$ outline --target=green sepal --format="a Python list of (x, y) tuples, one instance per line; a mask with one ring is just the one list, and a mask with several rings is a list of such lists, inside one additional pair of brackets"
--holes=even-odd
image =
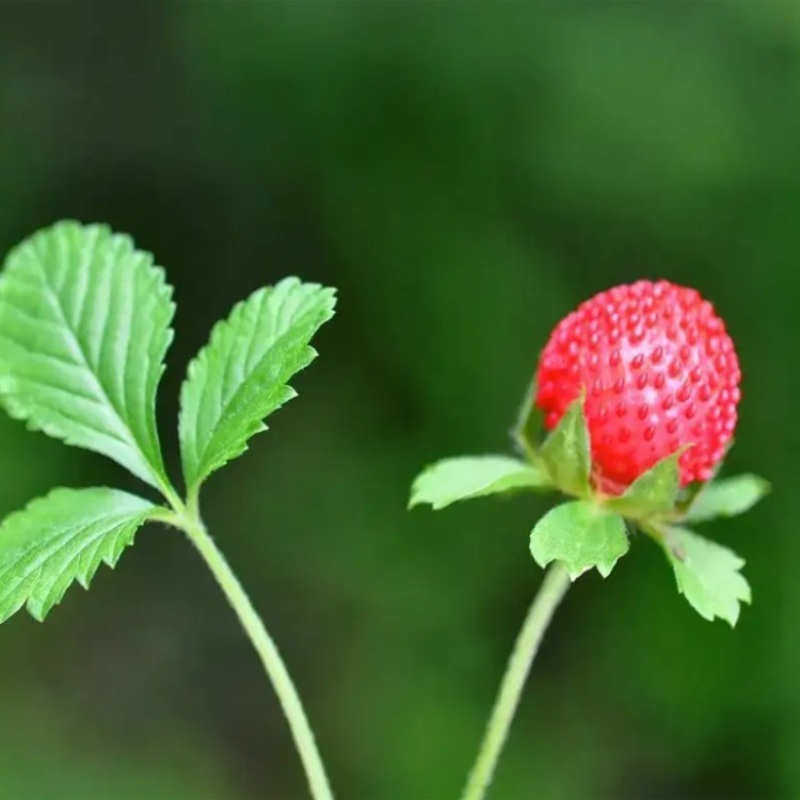
[(683, 527), (670, 527), (664, 530), (660, 541), (674, 570), (679, 591), (703, 618), (710, 621), (720, 617), (734, 627), (739, 618), (741, 602), (751, 604), (751, 588), (740, 571), (745, 561), (734, 552)]
[(570, 405), (557, 426), (544, 442), (540, 451), (540, 457), (554, 484), (565, 493), (584, 497), (589, 495), (589, 481), (591, 466), (590, 441), (588, 428), (583, 409), (586, 392), (582, 392), (580, 397)]
[(553, 561), (558, 561), (564, 564), (572, 580), (595, 567), (603, 577), (608, 577), (619, 558), (626, 554), (629, 548), (624, 519), (619, 515), (593, 503), (582, 501), (571, 501), (551, 509), (536, 525), (530, 536), (530, 551), (536, 563), (543, 568)]
[(535, 402), (537, 391), (537, 377), (534, 377), (526, 393), (518, 414), (516, 423), (511, 433), (513, 441), (522, 452), (533, 460), (537, 455), (539, 435), (543, 428), (543, 414)]
[(455, 502), (495, 494), (501, 494), (523, 489), (550, 489), (548, 477), (537, 467), (515, 458), (504, 456), (466, 456), (441, 460), (426, 467), (417, 477), (412, 486), (409, 508), (424, 503), (430, 504), (434, 510), (439, 510)]
[(771, 485), (764, 479), (751, 473), (720, 479), (708, 484), (697, 494), (685, 513), (685, 521), (700, 523), (720, 517), (732, 517), (746, 512), (767, 495), (771, 490)]
[(668, 514), (674, 510), (680, 486), (680, 478), (679, 459), (687, 448), (683, 447), (671, 455), (662, 459), (633, 482), (621, 496), (609, 499), (605, 504), (611, 509), (632, 519), (641, 519)]
[(726, 446), (723, 456), (714, 466), (710, 475), (706, 481), (696, 481), (684, 487), (680, 490), (676, 504), (676, 517), (684, 517), (688, 510), (695, 502), (698, 497), (712, 482), (716, 481), (718, 475), (722, 469), (729, 454), (735, 443), (735, 439), (731, 439)]

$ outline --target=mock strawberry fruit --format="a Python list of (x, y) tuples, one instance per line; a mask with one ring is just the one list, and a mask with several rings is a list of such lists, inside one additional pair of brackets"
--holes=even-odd
[(741, 373), (733, 343), (712, 305), (695, 290), (664, 282), (641, 281), (607, 290), (586, 301), (557, 325), (542, 353), (538, 369), (536, 403), (545, 415), (545, 427), (554, 428), (570, 404), (585, 390), (585, 412), (591, 440), (592, 480), (601, 491), (617, 494), (658, 461), (686, 445), (692, 445), (679, 459), (681, 484), (708, 480), (724, 455), (736, 425)]

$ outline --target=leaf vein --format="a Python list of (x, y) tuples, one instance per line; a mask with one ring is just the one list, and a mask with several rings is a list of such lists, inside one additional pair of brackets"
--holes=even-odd
[(75, 331), (70, 325), (60, 301), (59, 295), (55, 291), (49, 280), (46, 268), (38, 252), (34, 251), (36, 257), (32, 259), (41, 277), (46, 294), (53, 302), (54, 306), (74, 348), (80, 356), (84, 364), (89, 367), (88, 372), (97, 388), (99, 393), (114, 413), (120, 425), (130, 433), (132, 442), (136, 445), (137, 452), (154, 474), (158, 473), (151, 462), (150, 458), (146, 455), (135, 433), (126, 422), (104, 385), (97, 375), (91, 370), (86, 351)]

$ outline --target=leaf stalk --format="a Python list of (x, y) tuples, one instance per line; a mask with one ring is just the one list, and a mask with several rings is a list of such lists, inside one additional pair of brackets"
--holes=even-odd
[(333, 800), (333, 795), (314, 735), (295, 686), (276, 644), (270, 635), (246, 592), (222, 553), (217, 547), (196, 510), (198, 505), (191, 502), (188, 508), (181, 503), (174, 511), (166, 511), (160, 518), (184, 531), (207, 565), (229, 602), (257, 653), (272, 684), (287, 720), (304, 769), (313, 800)]
[(482, 800), (491, 782), (500, 755), (506, 740), (530, 670), (548, 625), (571, 583), (567, 569), (557, 561), (547, 572), (541, 586), (530, 607), (513, 649), (479, 752), (462, 795), (462, 800)]

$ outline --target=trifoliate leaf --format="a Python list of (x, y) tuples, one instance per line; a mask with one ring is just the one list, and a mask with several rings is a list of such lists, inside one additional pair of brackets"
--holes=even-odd
[(746, 512), (760, 500), (770, 492), (770, 484), (762, 478), (749, 474), (720, 479), (709, 484), (701, 490), (686, 514), (687, 521), (698, 523), (721, 517), (732, 517)]
[(630, 485), (623, 495), (607, 500), (608, 507), (624, 515), (634, 518), (640, 518), (668, 513), (673, 510), (680, 486), (680, 473), (678, 460), (685, 451), (685, 447), (675, 453), (659, 461)]
[(61, 488), (33, 501), (25, 508), (8, 516), (0, 526), (0, 622), (5, 620), (26, 604), (31, 616), (41, 621), (55, 604), (59, 603), (68, 587), (76, 580), (86, 589), (102, 561), (113, 568), (126, 546), (132, 544), (136, 530), (142, 525), (157, 507), (148, 501), (124, 492), (107, 488), (67, 489)]
[(530, 549), (535, 561), (543, 568), (552, 561), (562, 562), (573, 580), (595, 566), (603, 577), (608, 577), (618, 560), (628, 551), (629, 543), (622, 517), (599, 506), (583, 501), (572, 501), (551, 509), (535, 526), (530, 537)]
[(248, 438), (266, 429), (262, 420), (296, 395), (288, 382), (294, 374), (308, 365), (317, 354), (308, 344), (320, 326), (334, 315), (335, 291), (315, 284), (303, 284), (296, 278), (288, 278), (274, 286), (258, 290), (246, 300), (236, 305), (228, 318), (215, 326), (209, 343), (190, 364), (181, 392), (180, 441), (184, 474), (190, 493), (214, 471), (246, 450)]
[(738, 620), (741, 602), (751, 603), (751, 591), (749, 585), (739, 570), (746, 562), (733, 552), (684, 528), (672, 527), (665, 532), (662, 544), (675, 572), (678, 588), (697, 612), (705, 619), (712, 620), (717, 617), (726, 620), (733, 628)]
[(160, 489), (167, 485), (155, 422), (156, 388), (164, 368), (162, 361), (173, 336), (169, 326), (174, 312), (170, 287), (165, 284), (163, 270), (154, 266), (152, 256), (135, 249), (130, 237), (112, 234), (105, 226), (63, 222), (33, 235), (9, 254), (0, 281), (0, 396), (10, 415), (69, 444), (96, 451), (114, 459), (143, 480)]
[(568, 493), (587, 495), (589, 488), (589, 478), (591, 467), (590, 442), (588, 429), (583, 410), (584, 397), (582, 396), (570, 405), (557, 426), (547, 438), (541, 448), (540, 455), (555, 485)]
[(457, 501), (525, 488), (538, 489), (550, 486), (547, 477), (536, 468), (520, 460), (503, 456), (452, 457), (435, 463), (426, 468), (414, 481), (409, 508), (422, 503), (428, 503), (437, 511)]

